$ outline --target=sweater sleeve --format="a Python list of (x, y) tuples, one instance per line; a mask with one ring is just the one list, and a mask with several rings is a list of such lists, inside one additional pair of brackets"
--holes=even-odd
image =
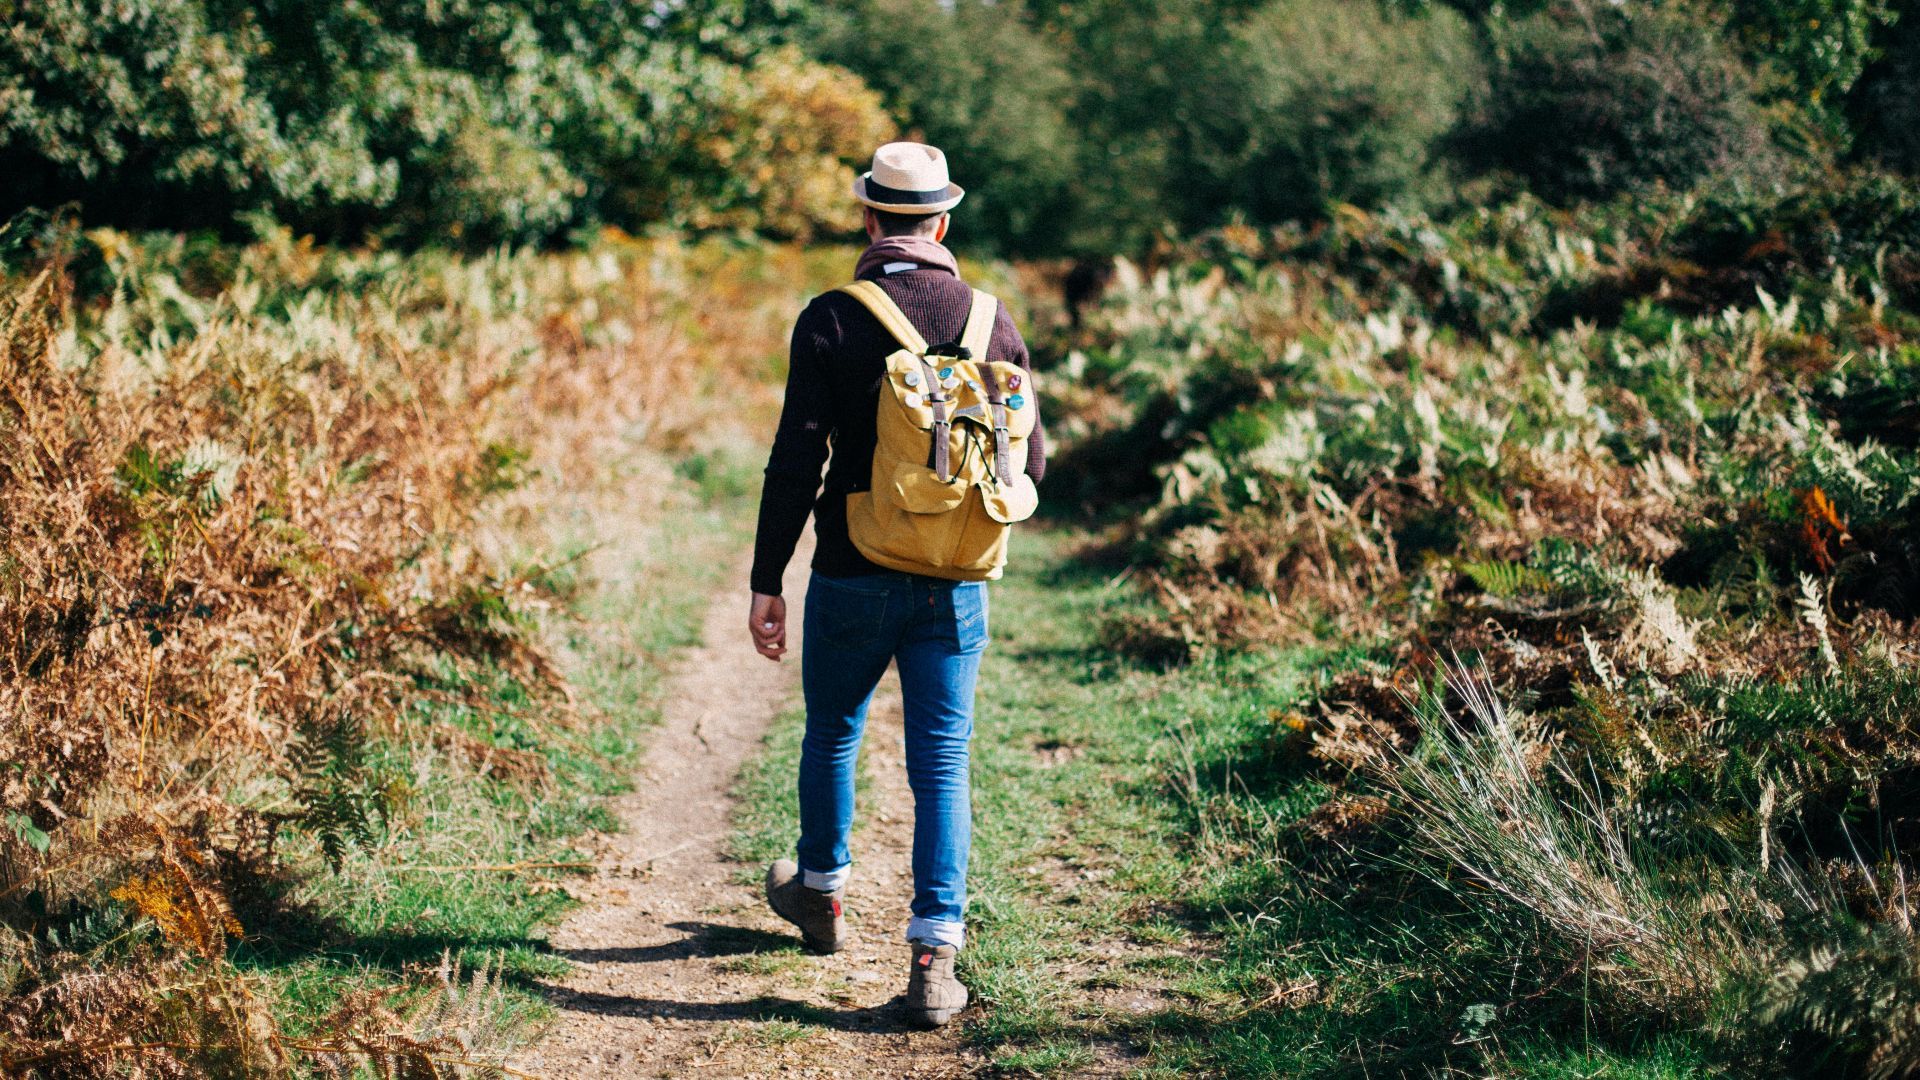
[[(995, 352), (1016, 363), (1031, 375), (1032, 368), (1028, 349), (1005, 304), (1001, 304), (998, 311), (994, 336)], [(1027, 459), (1024, 472), (1037, 484), (1043, 479), (1046, 468), (1047, 447), (1044, 426), (1044, 415), (1039, 413), (1041, 395), (1037, 393), (1031, 395), (1036, 411), (1035, 425), (1027, 440)]]
[(784, 406), (765, 471), (750, 581), (752, 592), (780, 596), (784, 573), (815, 504), (829, 450), (831, 391), (824, 358), (830, 345), (824, 332), (831, 321), (816, 302), (806, 309), (796, 323), (792, 339)]

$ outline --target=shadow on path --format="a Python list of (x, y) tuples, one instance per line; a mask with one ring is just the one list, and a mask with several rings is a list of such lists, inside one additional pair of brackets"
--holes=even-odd
[[(897, 1012), (898, 999), (870, 1008), (832, 1009), (767, 994), (744, 1000), (707, 1002), (583, 991), (548, 985), (546, 995), (556, 1008), (600, 1016), (653, 1018), (714, 1023), (782, 1020), (816, 1028), (868, 1033), (909, 1030)], [(719, 958), (751, 954), (799, 953), (800, 948), (793, 936), (705, 921), (669, 923), (669, 928), (686, 934), (678, 940), (646, 946), (555, 950), (556, 954), (574, 962), (589, 964), (649, 964), (700, 958)]]
[(834, 1010), (790, 999), (766, 995), (738, 1001), (707, 1002), (553, 989), (550, 999), (557, 1008), (603, 1016), (653, 1018), (714, 1023), (782, 1020), (810, 1027), (850, 1032), (872, 1033), (909, 1030), (896, 1013), (895, 1002), (869, 1008)]
[(801, 948), (792, 936), (730, 925), (702, 922), (679, 922), (667, 925), (669, 929), (683, 931), (686, 936), (674, 941), (644, 946), (598, 948), (554, 949), (555, 954), (582, 964), (639, 964), (709, 957), (724, 957), (751, 954), (797, 953)]

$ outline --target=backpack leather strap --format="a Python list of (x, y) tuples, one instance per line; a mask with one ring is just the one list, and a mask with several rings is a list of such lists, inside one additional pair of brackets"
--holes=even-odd
[(961, 344), (966, 348), (980, 373), (983, 390), (988, 401), (994, 433), (994, 475), (997, 483), (1004, 484), (1010, 481), (1009, 417), (997, 376), (991, 366), (988, 355), (998, 314), (999, 303), (995, 296), (974, 288), (969, 316), (961, 337)]
[(1001, 393), (998, 376), (989, 363), (981, 360), (979, 367), (984, 393), (989, 403), (994, 435), (994, 462), (993, 471), (996, 482), (1003, 485), (1010, 481), (1009, 417), (1008, 410)]
[(924, 357), (929, 347), (926, 340), (885, 292), (874, 281), (862, 280), (843, 286), (837, 290), (852, 296), (868, 309), (897, 342), (915, 355)]
[(952, 479), (950, 459), (950, 419), (947, 412), (947, 404), (951, 400), (945, 392), (935, 368), (922, 356), (919, 361), (928, 390), (926, 398), (932, 412), (932, 440), (930, 465), (941, 483), (950, 483)]

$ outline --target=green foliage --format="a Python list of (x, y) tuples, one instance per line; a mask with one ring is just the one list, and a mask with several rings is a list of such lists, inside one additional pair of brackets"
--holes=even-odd
[[(1231, 860), (1283, 868), (1245, 873), (1228, 909), (1251, 926), (1238, 1000), (1319, 995), (1202, 1052), (1279, 1074), (1337, 1074), (1338, 1063), (1280, 1069), (1285, 1047), (1322, 1040), (1360, 1046), (1378, 1073), (1449, 1070), (1502, 1075), (1568, 1075), (1583, 1067), (1559, 1032), (1609, 1032), (1588, 1060), (1619, 1075), (1691, 1075), (1790, 1058), (1793, 1075), (1904, 1075), (1911, 1067), (1911, 908), (1920, 705), (1911, 659), (1920, 604), (1920, 414), (1913, 409), (1920, 300), (1912, 285), (1913, 183), (1859, 170), (1780, 190), (1637, 196), (1557, 211), (1530, 197), (1447, 216), (1341, 208), (1322, 228), (1222, 229), (1146, 275), (1127, 265), (1068, 368), (1085, 382), (1084, 440), (1055, 462), (1054, 490), (1089, 468), (1088, 501), (1120, 533), (1131, 572), (1161, 604), (1159, 619), (1121, 612), (1103, 640), (1131, 655), (1209, 665), (1270, 662), (1274, 645), (1376, 642), (1381, 666), (1336, 677), (1304, 706), (1282, 695), (1265, 702), (1270, 730), (1220, 754), (1237, 778), (1209, 803)], [(1504, 1068), (1467, 1065), (1444, 1047), (1500, 1042)], [(1435, 658), (1465, 656), (1483, 676), (1437, 685)], [(1297, 959), (1286, 946), (1338, 934), (1337, 959)], [(1413, 1016), (1405, 998), (1448, 1003), (1445, 1024)], [(1230, 725), (1194, 707), (1197, 742)], [(1328, 785), (1302, 807), (1308, 777)]]
[(376, 824), (384, 818), (378, 783), (368, 764), (370, 744), (363, 716), (349, 708), (331, 708), (303, 719), (295, 728), (296, 739), (287, 750), (287, 763), (292, 775), (292, 796), (301, 809), (292, 822), (314, 837), (327, 864), (338, 873), (350, 848), (371, 851), (377, 839)]
[(105, 9), (75, 0), (20, 5), (0, 46), (0, 131), (5, 133), (16, 193), (54, 203), (61, 183), (102, 184), (131, 162), (140, 165), (126, 178), (148, 191), (158, 188), (186, 193), (212, 190), (263, 196), (376, 201), (391, 192), (398, 175), (324, 115), (280, 116), (250, 82), (251, 69), (271, 48), (260, 24), (249, 18), (229, 28), (208, 5), (194, 0), (149, 0)]
[(1783, 84), (1776, 96), (1811, 109), (1829, 134), (1844, 138), (1846, 130), (1843, 102), (1872, 59), (1876, 31), (1895, 21), (1897, 6), (1887, 0), (1729, 0), (1730, 24), (1749, 54), (1779, 73)]
[(1319, 0), (1278, 0), (1253, 13), (1238, 29), (1233, 73), (1218, 108), (1244, 125), (1228, 145), (1202, 147), (1199, 161), (1235, 205), (1260, 222), (1322, 216), (1333, 201), (1375, 206), (1422, 192), (1440, 140), (1453, 128), (1460, 102), (1480, 78), (1480, 60), (1465, 21), (1444, 8), (1420, 16), (1398, 15), (1375, 2), (1329, 3)]
[(155, 563), (164, 564), (170, 559), (179, 534), (197, 521), (201, 510), (218, 503), (218, 493), (207, 470), (197, 468), (183, 457), (164, 461), (155, 457), (145, 444), (139, 442), (129, 447), (121, 464), (114, 469), (117, 488), (126, 496), (147, 555)]
[(1852, 926), (1786, 962), (1754, 995), (1753, 1021), (1797, 1050), (1796, 1056), (1808, 1066), (1881, 1080), (1910, 1076), (1920, 1070), (1920, 943), (1910, 925)]
[[(1875, 268), (1889, 287), (1912, 288), (1901, 275), (1920, 271), (1901, 262), (1920, 250), (1920, 189), (1902, 177), (1862, 170), (1785, 191), (1746, 193), (1725, 192), (1708, 195), (1683, 224), (1676, 243), (1694, 260), (1711, 265), (1741, 264), (1765, 274), (1762, 283), (1778, 290), (1792, 286), (1794, 278), (1830, 273), (1833, 267)], [(1907, 298), (1920, 300), (1920, 289)]]
[(1331, 206), (1447, 201), (1464, 175), (1491, 168), (1556, 201), (1775, 174), (1794, 154), (1818, 163), (1862, 133), (1860, 152), (1911, 168), (1912, 39), (1883, 0), (1738, 0), (1662, 5), (1300, 0), (1107, 0), (1069, 5), (931, 0), (725, 0), (669, 5), (365, 1), (344, 5), (295, 0), (141, 0), (107, 7), (55, 0), (23, 6), (0, 47), (0, 163), (12, 181), (0, 214), (76, 201), (95, 222), (240, 230), (271, 218), (329, 237), (475, 245), (559, 239), (583, 227), (670, 224), (804, 237), (848, 223), (847, 168), (894, 132), (892, 113), (910, 133), (948, 148), (971, 197), (963, 237), (1006, 252), (1091, 254), (1138, 250), (1166, 235), (1243, 219), (1259, 223), (1324, 217)]
[(1261, 5), (1253, 0), (1097, 0), (1063, 5), (1028, 5), (1048, 37), (1063, 42), (1074, 81), (1068, 116), (1077, 139), (1078, 245), (1102, 252), (1137, 250), (1174, 228), (1215, 222), (1226, 208), (1224, 195), (1202, 168), (1204, 155), (1231, 149), (1246, 99), (1233, 49), (1227, 47), (1243, 17)]
[(824, 12), (809, 44), (826, 59), (853, 69), (882, 92), (908, 128), (949, 153), (957, 179), (969, 192), (963, 213), (965, 232), (1006, 248), (1035, 251), (1061, 247), (1075, 223), (1074, 200), (1080, 186), (1079, 137), (1070, 123), (1071, 86), (1061, 49), (1020, 14), (988, 0), (863, 0)]
[(1464, 562), (1459, 568), (1486, 594), (1499, 598), (1510, 598), (1527, 593), (1546, 592), (1554, 586), (1554, 579), (1542, 571), (1518, 562), (1496, 560)]
[(1554, 10), (1522, 20), (1492, 24), (1496, 56), (1488, 92), (1469, 142), (1474, 159), (1519, 174), (1540, 196), (1559, 201), (1608, 196), (1662, 185), (1681, 190), (1709, 178), (1767, 173), (1776, 157), (1765, 120), (1755, 102), (1756, 80), (1716, 27), (1682, 11), (1662, 7), (1582, 5), (1578, 17)]
[(5, 816), (6, 825), (17, 840), (39, 853), (45, 854), (51, 846), (51, 836), (36, 825), (30, 817), (17, 811), (8, 811)]
[[(846, 179), (843, 160), (864, 152), (886, 120), (863, 87), (839, 85), (798, 113), (772, 107), (779, 84), (835, 77), (783, 54), (753, 56), (764, 31), (739, 28), (748, 18), (779, 17), (788, 4), (681, 4), (670, 14), (626, 4), (452, 3), (151, 0), (103, 7), (67, 0), (22, 6), (0, 45), (0, 159), (11, 179), (0, 213), (79, 200), (89, 219), (117, 224), (232, 228), (257, 211), (326, 235), (477, 244), (549, 238), (575, 227), (607, 222), (634, 228), (732, 202), (729, 181), (779, 171), (785, 181), (768, 199)], [(816, 197), (801, 213), (765, 221), (769, 231), (801, 235), (829, 218)]]
[(867, 0), (821, 17), (812, 47), (829, 60), (850, 66), (884, 91), (909, 128), (946, 148), (974, 193), (967, 226), (999, 247), (1025, 251), (1110, 252), (1138, 247), (1168, 228), (1210, 227), (1236, 212), (1264, 222), (1319, 215), (1335, 200), (1370, 205), (1420, 192), (1463, 94), (1478, 76), (1479, 61), (1465, 21), (1445, 8), (1413, 15), (1374, 1), (1351, 5), (1325, 0), (1189, 0), (1152, 4), (1131, 0), (1057, 6), (923, 0)]
[(1883, 35), (1883, 52), (1865, 72), (1855, 89), (1850, 110), (1860, 138), (1855, 148), (1866, 156), (1913, 175), (1920, 174), (1920, 15), (1908, 14)]

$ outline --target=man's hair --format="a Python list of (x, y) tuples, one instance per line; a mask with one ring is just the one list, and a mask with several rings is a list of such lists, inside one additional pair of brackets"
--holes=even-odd
[(932, 235), (942, 214), (905, 214), (869, 207), (878, 222), (880, 230), (884, 236)]

